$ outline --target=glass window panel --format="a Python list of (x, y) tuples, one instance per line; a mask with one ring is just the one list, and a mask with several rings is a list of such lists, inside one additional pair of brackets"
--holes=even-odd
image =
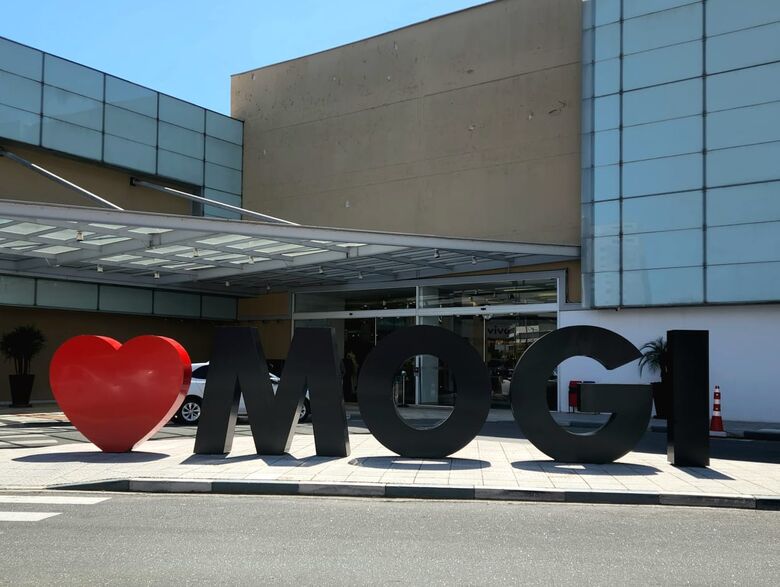
[(767, 65), (707, 76), (707, 108), (709, 112), (750, 105), (780, 100), (780, 62)]
[(707, 35), (715, 35), (756, 26), (775, 21), (780, 21), (780, 3), (776, 0), (707, 0)]
[(701, 38), (703, 33), (702, 16), (703, 11), (702, 5), (697, 3), (683, 6), (675, 9), (652, 13), (638, 18), (626, 20), (624, 24), (624, 37), (623, 50), (626, 54), (639, 52), (693, 40)]
[(204, 188), (204, 197), (221, 202), (240, 207), (242, 199), (241, 196), (209, 188)]
[(621, 14), (620, 0), (596, 0), (594, 3), (594, 23), (596, 27), (620, 20)]
[(232, 298), (217, 296), (207, 296), (205, 294), (202, 298), (202, 316), (206, 318), (225, 319), (232, 320), (236, 318), (236, 300)]
[(43, 53), (37, 50), (19, 44), (4, 38), (0, 38), (0, 69), (26, 77), (34, 80), (41, 81), (42, 75)]
[(713, 302), (775, 301), (780, 299), (780, 263), (752, 263), (750, 264), (712, 266), (707, 268), (707, 293), (708, 301)]
[(628, 126), (700, 114), (702, 110), (702, 79), (694, 79), (623, 93), (623, 125)]
[(240, 213), (227, 210), (212, 205), (206, 204), (204, 206), (204, 216), (209, 217), (221, 218), (226, 219), (240, 219), (241, 217)]
[(701, 191), (690, 192), (633, 198), (623, 200), (623, 232), (627, 234), (634, 233), (674, 230), (690, 228), (701, 228), (703, 223), (703, 207)]
[(768, 182), (707, 190), (707, 222), (710, 227), (714, 226), (780, 220), (780, 182)]
[(620, 305), (620, 274), (617, 272), (593, 273), (594, 304), (598, 307), (607, 307)]
[(210, 163), (206, 163), (205, 168), (205, 186), (213, 188), (222, 191), (241, 194), (241, 172), (231, 169)]
[(619, 57), (621, 52), (621, 24), (618, 22), (604, 26), (598, 27), (594, 30), (595, 36), (595, 60), (601, 60), (615, 58)]
[(589, 63), (594, 60), (595, 50), (595, 33), (593, 29), (586, 29), (582, 31), (582, 41), (581, 45), (582, 55), (582, 63)]
[[(581, 136), (581, 164), (582, 168), (591, 168), (593, 165), (593, 145), (594, 135), (589, 133)], [(586, 179), (583, 175), (583, 181)]]
[(44, 280), (40, 279), (37, 284), (37, 305), (42, 306), (88, 310), (97, 310), (98, 288), (96, 284), (77, 283), (73, 282)]
[(707, 72), (710, 74), (722, 71), (741, 68), (780, 60), (780, 22), (710, 38), (707, 44)]
[(35, 280), (26, 278), (11, 276), (0, 276), (0, 304), (19, 305), (33, 305), (35, 302)]
[(703, 302), (703, 268), (678, 268), (643, 271), (627, 271), (623, 273), (623, 305), (643, 305), (690, 304)]
[(583, 167), (580, 172), (581, 177), (580, 186), (580, 197), (582, 203), (591, 202), (593, 201), (593, 183), (594, 167), (585, 167), (583, 162)]
[(159, 118), (164, 121), (202, 133), (204, 130), (205, 120), (204, 109), (199, 107), (166, 95), (160, 93), (159, 98)]
[(628, 90), (666, 83), (702, 75), (702, 47), (701, 40), (625, 56), (623, 70), (623, 89)]
[(597, 166), (616, 164), (620, 161), (620, 130), (610, 130), (595, 133), (594, 138), (594, 164)]
[(210, 135), (219, 139), (239, 145), (243, 145), (243, 122), (208, 110), (206, 112), (206, 134)]
[(100, 292), (99, 309), (103, 311), (123, 312), (143, 314), (151, 314), (153, 310), (153, 295), (152, 290), (134, 288), (100, 285)]
[(702, 154), (692, 154), (658, 159), (654, 159), (624, 164), (623, 169), (623, 196), (626, 197), (701, 189), (703, 183)]
[(106, 78), (106, 102), (153, 118), (157, 118), (157, 92), (129, 82), (107, 75)]
[(46, 53), (44, 68), (44, 82), (51, 85), (98, 100), (102, 101), (104, 85), (103, 79), (104, 75), (100, 72), (72, 62), (62, 59)]
[(625, 128), (623, 132), (623, 161), (633, 161), (698, 152), (702, 151), (702, 117), (697, 116), (646, 124)]
[[(464, 284), (451, 285), (429, 286), (422, 287), (420, 291), (422, 308), (442, 308), (473, 307), (524, 304), (557, 303), (556, 280), (534, 280), (532, 281), (517, 281), (506, 283)], [(410, 303), (402, 299), (403, 308)], [(378, 305), (375, 309), (382, 309)]]
[(623, 270), (664, 268), (700, 265), (703, 263), (703, 235), (701, 229), (623, 235)]
[[(379, 290), (305, 293), (295, 294), (294, 305), (296, 313), (335, 311), (360, 311), (365, 310), (408, 309), (416, 307), (416, 291), (414, 287)], [(443, 307), (460, 306), (460, 295), (456, 295), (454, 289), (449, 287), (438, 293), (438, 288), (431, 288), (423, 302), (423, 307), (439, 307), (440, 302)]]
[(595, 65), (591, 64), (584, 64), (582, 67), (581, 92), (584, 98), (589, 98), (593, 96), (595, 92), (594, 89), (594, 82), (595, 84), (594, 75)]
[(707, 176), (707, 186), (714, 186), (774, 180), (780, 179), (780, 142), (774, 142), (764, 144), (711, 151), (708, 153)]
[(620, 126), (620, 95), (616, 94), (608, 96), (597, 98), (593, 101), (594, 105), (594, 130), (599, 131), (617, 128)]
[(35, 113), (40, 113), (41, 109), (41, 83), (22, 77), (13, 74), (0, 71), (0, 103), (5, 105)]
[(583, 30), (594, 26), (595, 8), (595, 0), (584, 0), (582, 3), (582, 22)]
[(669, 9), (699, 1), (701, 0), (654, 0), (650, 1), (646, 0), (624, 0), (623, 7), (623, 18), (627, 19), (658, 11), (668, 10)]
[(593, 67), (594, 85), (594, 95), (599, 96), (617, 93), (620, 91), (620, 59), (613, 59), (595, 63)]
[(601, 236), (618, 235), (620, 231), (620, 202), (616, 200), (614, 201), (595, 203), (593, 206), (593, 226), (594, 236)]
[(203, 181), (203, 163), (202, 161), (160, 149), (158, 152), (158, 174), (198, 185), (202, 185)]
[(42, 146), (79, 156), (94, 159), (101, 160), (102, 144), (102, 133), (82, 127), (50, 118), (43, 117)]
[(120, 108), (109, 105), (105, 105), (105, 132), (114, 135), (152, 146), (156, 146), (157, 130), (157, 123), (155, 119)]
[(131, 169), (144, 171), (150, 173), (155, 173), (156, 169), (156, 149), (152, 146), (139, 143), (110, 135), (105, 135), (103, 160), (108, 163)]
[(707, 149), (715, 149), (780, 140), (780, 102), (765, 104), (710, 113), (707, 118)]
[(10, 139), (35, 145), (39, 144), (41, 127), (41, 120), (39, 115), (0, 104), (0, 136)]
[(620, 269), (620, 237), (616, 236), (611, 236), (607, 237), (597, 237), (593, 239), (592, 249), (593, 253), (593, 267), (595, 272), (612, 271), (616, 271)]
[(581, 106), (581, 133), (591, 133), (594, 129), (594, 101), (592, 98), (582, 99)]
[(43, 115), (98, 131), (102, 130), (103, 116), (103, 103), (98, 101), (54, 87), (44, 85), (43, 94)]
[(189, 317), (200, 317), (200, 295), (194, 294), (180, 293), (164, 291), (155, 291), (154, 296), (154, 313), (161, 315), (186, 316)]
[(242, 148), (238, 145), (210, 137), (206, 135), (205, 144), (205, 157), (207, 161), (239, 170), (242, 168)]
[(603, 167), (597, 167), (593, 169), (593, 200), (606, 200), (616, 198), (620, 196), (620, 169), (618, 165), (614, 165)]
[(707, 245), (708, 263), (715, 265), (719, 264), (764, 262), (780, 260), (780, 222), (766, 222), (764, 223), (709, 227), (707, 233)]
[(204, 153), (204, 135), (187, 129), (160, 121), (159, 128), (158, 142), (160, 148), (164, 149), (202, 160)]

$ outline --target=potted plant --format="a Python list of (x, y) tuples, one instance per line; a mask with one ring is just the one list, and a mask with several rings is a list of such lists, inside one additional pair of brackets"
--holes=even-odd
[(6, 359), (13, 360), (16, 374), (10, 374), (9, 379), (12, 401), (11, 407), (28, 407), (35, 377), (30, 371), (31, 360), (43, 349), (45, 338), (41, 331), (33, 325), (18, 327), (0, 337), (0, 351)]
[(669, 390), (668, 386), (669, 364), (669, 359), (666, 341), (662, 336), (643, 345), (640, 350), (643, 355), (639, 362), (639, 371), (641, 375), (645, 366), (651, 372), (657, 372), (660, 376), (660, 382), (651, 382), (653, 399), (657, 418), (666, 419), (668, 414)]

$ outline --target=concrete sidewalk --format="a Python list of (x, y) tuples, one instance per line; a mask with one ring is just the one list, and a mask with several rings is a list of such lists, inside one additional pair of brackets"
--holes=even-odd
[(432, 497), (448, 499), (486, 499), (721, 506), (754, 509), (780, 509), (780, 468), (777, 464), (713, 459), (710, 468), (676, 468), (669, 465), (664, 455), (633, 451), (612, 465), (579, 465), (554, 463), (526, 440), (479, 437), (451, 458), (430, 460), (400, 458), (388, 451), (369, 434), (351, 434), (352, 455), (346, 458), (316, 457), (313, 435), (297, 434), (288, 456), (257, 456), (250, 436), (235, 437), (233, 452), (228, 456), (192, 455), (193, 439), (181, 437), (147, 441), (137, 453), (104, 454), (88, 443), (0, 450), (0, 490), (27, 490), (69, 487), (74, 488), (150, 491), (344, 495), (392, 497)]

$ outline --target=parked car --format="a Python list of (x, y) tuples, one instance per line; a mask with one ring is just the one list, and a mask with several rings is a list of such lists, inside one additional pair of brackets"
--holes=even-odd
[[(189, 389), (184, 401), (174, 417), (179, 422), (190, 425), (198, 424), (201, 414), (201, 406), (210, 362), (192, 364), (192, 375)], [(298, 422), (306, 422), (310, 417), (310, 403), (308, 389), (299, 414)], [(238, 417), (247, 417), (247, 412), (242, 395), (239, 402)], [(273, 374), (269, 374), (274, 393), (276, 392), (280, 378)]]

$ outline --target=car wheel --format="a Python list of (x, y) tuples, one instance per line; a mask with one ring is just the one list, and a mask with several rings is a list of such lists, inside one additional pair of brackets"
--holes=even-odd
[(310, 408), (310, 403), (308, 399), (305, 399), (301, 407), (299, 414), (298, 423), (302, 423), (307, 421), (310, 417), (311, 413)]
[(196, 396), (187, 396), (179, 409), (177, 413), (177, 420), (182, 423), (188, 425), (195, 425), (198, 423), (201, 416), (201, 399)]

